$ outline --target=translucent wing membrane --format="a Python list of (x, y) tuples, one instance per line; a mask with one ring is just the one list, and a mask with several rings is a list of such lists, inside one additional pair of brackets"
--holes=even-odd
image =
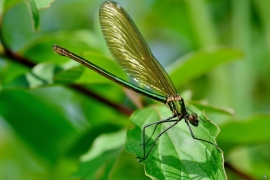
[(108, 47), (111, 53), (117, 62), (126, 73), (132, 78), (138, 82), (156, 91), (162, 95), (169, 96), (167, 95), (177, 94), (176, 89), (167, 73), (160, 64), (155, 58), (152, 53), (138, 29), (132, 20), (126, 12), (121, 6), (114, 2), (106, 1), (101, 6), (99, 15), (102, 32)]

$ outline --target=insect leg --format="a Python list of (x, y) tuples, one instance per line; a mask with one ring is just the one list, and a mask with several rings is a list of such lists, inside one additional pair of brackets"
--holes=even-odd
[(145, 141), (143, 144), (146, 146), (152, 137), (155, 132), (158, 125), (165, 122), (175, 122), (170, 119), (172, 119), (177, 116), (172, 116), (167, 119), (158, 121), (151, 124), (145, 125), (143, 129), (143, 137), (145, 137), (145, 130), (146, 128), (151, 126), (154, 125), (155, 125), (154, 129), (151, 135), (145, 144)]
[(219, 149), (220, 149), (219, 146), (209, 141), (198, 138), (195, 137), (192, 130), (190, 125), (187, 119), (185, 119), (185, 121), (189, 129), (191, 135), (193, 139), (201, 141), (206, 142), (215, 146)]
[(165, 120), (159, 121), (145, 126), (143, 133), (144, 133), (143, 141), (145, 142), (145, 128), (146, 128), (152, 125), (156, 124), (156, 125), (167, 122), (176, 122), (170, 126), (160, 133), (156, 138), (147, 154), (145, 152), (145, 144), (143, 144), (143, 157), (137, 157), (139, 160), (140, 158), (139, 162), (144, 161), (146, 159), (147, 159), (148, 156), (154, 147), (157, 141), (162, 134), (163, 134), (178, 123), (181, 119), (171, 119), (174, 117), (171, 117)]

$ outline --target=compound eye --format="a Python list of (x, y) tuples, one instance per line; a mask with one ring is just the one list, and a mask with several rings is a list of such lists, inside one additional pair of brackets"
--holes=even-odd
[(199, 123), (197, 114), (194, 113), (194, 114), (189, 115), (188, 118), (189, 122), (194, 126), (196, 126), (194, 127), (198, 126), (198, 122)]
[(188, 119), (191, 121), (192, 121), (196, 118), (192, 115), (191, 116), (190, 114)]

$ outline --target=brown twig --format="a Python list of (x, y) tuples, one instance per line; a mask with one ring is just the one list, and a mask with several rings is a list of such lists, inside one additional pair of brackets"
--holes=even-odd
[(35, 66), (35, 63), (34, 63), (26, 58), (20, 55), (13, 52), (12, 51), (7, 44), (4, 38), (2, 30), (2, 15), (0, 18), (0, 39), (2, 44), (3, 50), (3, 56), (9, 58), (11, 60), (15, 60), (15, 61), (20, 63), (26, 66), (31, 68)]
[(132, 113), (134, 111), (126, 107), (113, 102), (108, 100), (101, 96), (97, 94), (92, 91), (89, 90), (82, 86), (74, 84), (68, 86), (73, 89), (74, 89), (79, 92), (83, 94), (88, 96), (89, 97), (99, 101), (100, 102), (101, 102), (119, 111), (120, 112), (124, 113), (122, 114), (131, 115)]
[(7, 44), (6, 46), (1, 38), (2, 42), (2, 43), (4, 50), (4, 56), (9, 58), (11, 60), (16, 60), (16, 62), (20, 62), (19, 63), (31, 68), (33, 68), (36, 64), (32, 62), (20, 55), (13, 52), (8, 48), (7, 49)]
[(230, 170), (236, 174), (240, 177), (246, 180), (253, 180), (255, 179), (250, 176), (242, 172), (234, 167), (230, 164), (226, 162), (225, 161), (224, 165), (226, 168)]

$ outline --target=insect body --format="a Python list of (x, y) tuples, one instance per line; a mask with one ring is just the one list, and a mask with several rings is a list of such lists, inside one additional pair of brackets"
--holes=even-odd
[[(178, 95), (175, 87), (169, 76), (159, 62), (155, 58), (143, 37), (133, 21), (123, 8), (115, 2), (111, 1), (106, 1), (101, 5), (99, 14), (101, 29), (108, 48), (116, 61), (127, 74), (141, 84), (155, 91), (153, 92), (130, 83), (110, 73), (87, 60), (59, 46), (55, 45), (53, 46), (53, 50), (58, 54), (68, 57), (97, 72), (101, 75), (111, 80), (124, 87), (132, 90), (143, 95), (163, 103), (172, 110), (172, 116), (164, 120), (161, 120), (144, 126), (143, 131), (143, 157), (136, 157), (141, 161), (145, 160), (152, 150), (158, 138), (168, 130), (174, 126), (180, 121), (184, 119), (189, 129), (191, 134), (194, 139), (206, 142), (216, 146), (218, 146), (208, 141), (194, 137), (190, 124), (196, 127), (199, 122), (197, 114), (188, 112), (183, 99), (180, 95)], [(145, 129), (154, 125), (156, 130), (157, 125), (167, 122), (174, 122), (173, 124), (159, 134), (148, 152), (146, 152), (146, 146), (149, 141), (145, 140)]]

